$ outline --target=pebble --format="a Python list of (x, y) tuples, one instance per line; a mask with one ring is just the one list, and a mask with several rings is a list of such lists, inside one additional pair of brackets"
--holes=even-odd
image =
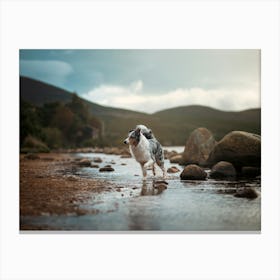
[(93, 162), (98, 163), (102, 163), (102, 159), (99, 157), (94, 157), (93, 160)]
[(106, 168), (106, 166), (104, 167), (99, 169), (99, 172), (111, 172), (115, 170), (111, 167), (107, 166)]

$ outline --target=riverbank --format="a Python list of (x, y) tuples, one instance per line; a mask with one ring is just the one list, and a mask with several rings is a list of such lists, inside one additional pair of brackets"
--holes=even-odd
[[(93, 213), (95, 211), (82, 209), (81, 206), (84, 202), (92, 198), (94, 194), (111, 190), (114, 186), (107, 181), (81, 177), (75, 175), (76, 168), (74, 156), (70, 154), (56, 153), (50, 153), (46, 154), (38, 154), (30, 156), (20, 155), (20, 216), (40, 216), (63, 215), (81, 215)], [(21, 225), (21, 229), (28, 228), (28, 225)]]

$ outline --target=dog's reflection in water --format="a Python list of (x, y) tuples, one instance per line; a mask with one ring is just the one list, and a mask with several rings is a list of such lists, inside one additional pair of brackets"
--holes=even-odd
[(162, 193), (163, 191), (167, 189), (167, 187), (168, 183), (166, 181), (162, 180), (163, 181), (152, 180), (151, 182), (143, 181), (143, 183), (140, 195), (143, 196), (157, 195)]

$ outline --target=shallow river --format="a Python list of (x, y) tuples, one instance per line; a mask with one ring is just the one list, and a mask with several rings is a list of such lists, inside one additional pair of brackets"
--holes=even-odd
[[(116, 171), (112, 172), (101, 172), (96, 168), (80, 168), (76, 175), (84, 177), (101, 178), (118, 186), (111, 191), (93, 195), (89, 202), (80, 206), (90, 210), (96, 210), (97, 214), (77, 216), (54, 216), (24, 217), (23, 220), (27, 223), (37, 225), (45, 225), (62, 230), (76, 230), (122, 231), (135, 230), (160, 231), (261, 231), (261, 195), (257, 198), (252, 200), (234, 197), (231, 191), (241, 186), (253, 186), (261, 194), (260, 181), (217, 181), (208, 179), (207, 181), (180, 181), (179, 173), (169, 174), (166, 180), (168, 182), (167, 189), (154, 189), (154, 182), (161, 179), (161, 170), (157, 169), (157, 176), (153, 180), (152, 171), (148, 171), (149, 178), (143, 184), (140, 165), (130, 158), (123, 159), (116, 155), (94, 154), (76, 154), (77, 157), (100, 157), (104, 160), (100, 167), (110, 163)], [(179, 165), (171, 164), (166, 160), (166, 167), (175, 166), (182, 170)], [(183, 148), (175, 148), (181, 152)]]

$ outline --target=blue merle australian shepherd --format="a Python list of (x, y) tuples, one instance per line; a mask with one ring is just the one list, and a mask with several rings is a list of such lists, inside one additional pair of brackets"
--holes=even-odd
[(141, 166), (143, 174), (143, 180), (145, 180), (147, 176), (147, 169), (152, 167), (153, 174), (155, 177), (155, 164), (157, 164), (161, 169), (163, 173), (163, 178), (165, 178), (166, 174), (164, 166), (164, 159), (163, 150), (161, 144), (157, 140), (150, 129), (143, 125), (137, 125), (135, 129), (131, 130), (128, 134), (128, 137), (124, 141), (125, 144), (129, 144), (130, 153)]

